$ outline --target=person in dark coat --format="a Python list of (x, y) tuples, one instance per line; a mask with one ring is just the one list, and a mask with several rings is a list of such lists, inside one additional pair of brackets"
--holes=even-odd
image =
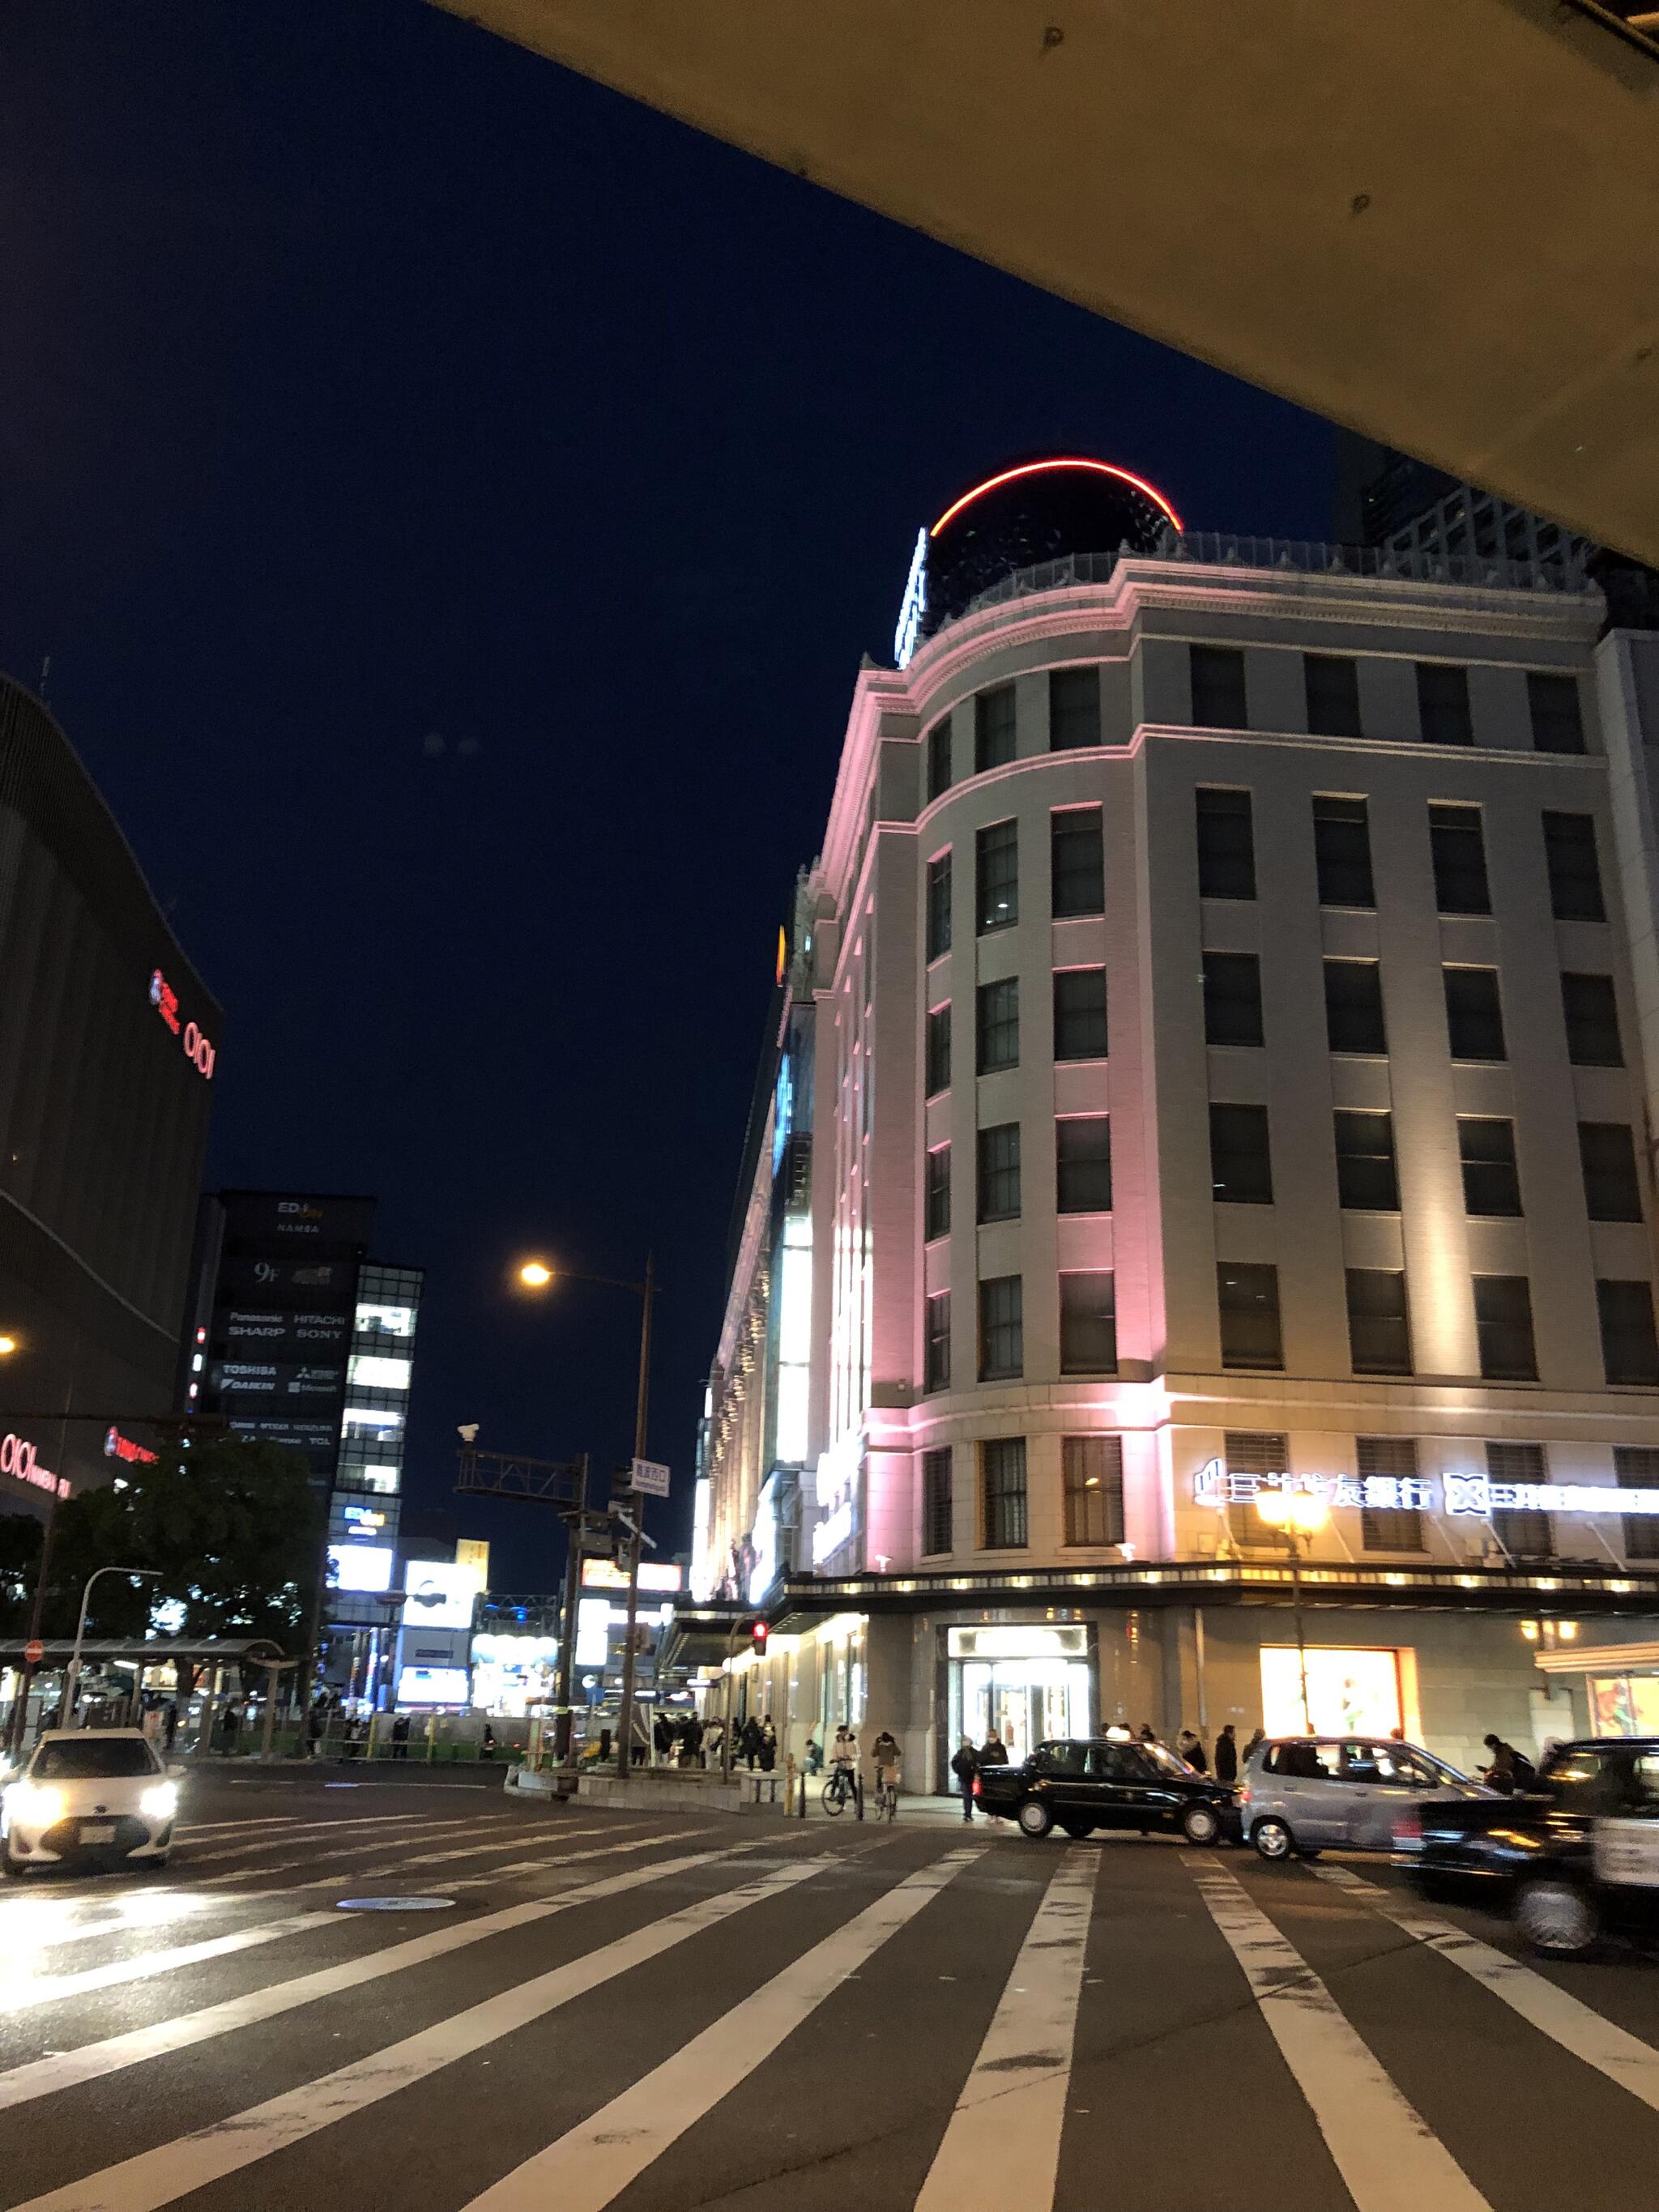
[(957, 1778), (962, 1794), (963, 1821), (970, 1824), (973, 1819), (974, 1784), (979, 1771), (979, 1758), (970, 1738), (964, 1735), (950, 1762), (951, 1771)]
[(1178, 1737), (1176, 1747), (1177, 1755), (1197, 1772), (1208, 1773), (1208, 1760), (1200, 1738), (1190, 1729), (1183, 1728)]
[(1230, 1785), (1236, 1783), (1238, 1771), (1238, 1757), (1234, 1723), (1225, 1723), (1217, 1738), (1214, 1747), (1214, 1771), (1218, 1781)]
[(750, 1771), (755, 1771), (763, 1747), (763, 1737), (759, 1720), (752, 1713), (743, 1723), (738, 1736), (738, 1748)]
[(977, 1753), (977, 1762), (981, 1769), (989, 1766), (1005, 1766), (1009, 1764), (1008, 1751), (994, 1728)]

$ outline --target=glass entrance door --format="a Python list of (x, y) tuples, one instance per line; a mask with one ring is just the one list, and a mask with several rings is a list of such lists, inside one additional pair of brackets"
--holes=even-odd
[(1087, 1661), (1045, 1658), (953, 1661), (951, 1666), (951, 1747), (966, 1733), (978, 1747), (994, 1729), (1007, 1749), (1011, 1764), (1023, 1761), (1039, 1741), (1057, 1738), (1086, 1736), (1091, 1733), (1090, 1671)]

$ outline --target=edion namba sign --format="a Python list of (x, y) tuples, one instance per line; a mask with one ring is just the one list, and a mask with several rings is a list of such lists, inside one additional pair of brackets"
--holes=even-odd
[(217, 1049), (208, 1039), (193, 1019), (181, 1024), (177, 994), (159, 968), (152, 973), (149, 993), (149, 999), (173, 1034), (180, 1038), (184, 1052), (204, 1079), (212, 1079)]
[(0, 1473), (64, 1498), (70, 1495), (70, 1483), (39, 1463), (37, 1446), (13, 1432), (0, 1439)]

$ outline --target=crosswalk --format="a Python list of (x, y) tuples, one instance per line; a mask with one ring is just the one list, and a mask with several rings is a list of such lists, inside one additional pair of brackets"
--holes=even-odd
[[(166, 1879), (121, 1887), (70, 1881), (0, 1897), (0, 2174), (12, 2212), (155, 2212), (188, 2199), (270, 2212), (331, 2196), (432, 2212), (667, 2212), (682, 2205), (813, 2208), (856, 2196), (874, 2212), (1066, 2212), (1170, 2204), (1297, 2212), (1504, 2212), (1541, 2194), (1584, 2212), (1627, 2212), (1659, 2166), (1659, 1969), (1638, 1961), (1543, 1969), (1517, 1954), (1501, 1923), (1420, 1905), (1381, 1863), (1263, 1866), (1245, 1854), (1134, 1842), (1032, 1846), (1012, 1837), (889, 1826), (840, 1836), (769, 1822), (493, 1812), (207, 1822), (184, 1837)], [(1182, 2131), (1236, 2081), (1249, 2083), (1248, 2147), (1236, 2130), (1207, 2190)], [(452, 1909), (411, 1923), (340, 1911), (367, 1879), (411, 1893), (438, 1882)], [(1576, 2130), (1614, 2130), (1620, 2156), (1604, 2167), (1572, 2147)], [(1182, 2004), (1172, 2012), (1166, 1980), (1179, 1959)]]

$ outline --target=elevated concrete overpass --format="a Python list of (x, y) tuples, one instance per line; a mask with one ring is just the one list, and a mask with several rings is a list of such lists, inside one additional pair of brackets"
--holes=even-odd
[(1654, 563), (1659, 563), (1659, 14), (1568, 0), (1289, 0), (1245, 7), (1234, 0), (434, 0), (449, 10), (982, 259)]

